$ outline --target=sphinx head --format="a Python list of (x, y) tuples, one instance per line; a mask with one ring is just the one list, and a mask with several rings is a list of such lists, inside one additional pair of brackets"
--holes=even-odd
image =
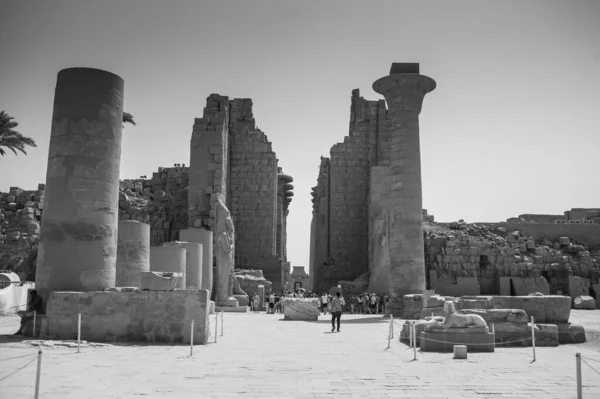
[(445, 303), (444, 301), (444, 310), (446, 314), (451, 314), (456, 312), (454, 302), (450, 301), (446, 301)]

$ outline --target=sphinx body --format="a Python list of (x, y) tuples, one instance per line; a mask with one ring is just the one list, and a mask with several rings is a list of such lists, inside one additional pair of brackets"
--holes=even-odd
[(454, 303), (450, 301), (444, 302), (445, 317), (443, 322), (435, 321), (428, 324), (425, 329), (427, 331), (435, 331), (455, 329), (459, 328), (463, 329), (467, 328), (480, 329), (487, 329), (487, 323), (481, 316), (473, 314), (460, 314), (456, 312)]

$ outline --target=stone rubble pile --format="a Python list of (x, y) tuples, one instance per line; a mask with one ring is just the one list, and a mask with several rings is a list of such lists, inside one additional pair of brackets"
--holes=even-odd
[[(591, 251), (584, 246), (573, 243), (569, 237), (560, 237), (555, 243), (547, 239), (537, 240), (533, 237), (524, 236), (518, 231), (508, 231), (502, 227), (455, 222), (447, 224), (425, 223), (425, 234), (426, 263), (432, 285), (436, 292), (444, 293), (442, 288), (434, 287), (437, 283), (444, 284), (455, 282), (462, 277), (476, 278), (475, 284), (480, 284), (480, 294), (506, 294), (499, 291), (497, 280), (502, 277), (516, 277), (526, 279), (525, 283), (531, 284), (531, 291), (541, 291), (544, 284), (549, 284), (549, 292), (545, 294), (561, 292), (575, 297), (589, 292), (589, 288), (598, 283), (600, 275), (600, 250)], [(534, 289), (536, 284), (540, 284), (538, 289)]]
[(45, 184), (39, 184), (37, 190), (30, 191), (26, 191), (18, 187), (11, 187), (9, 193), (4, 193), (0, 192), (0, 268), (5, 269), (10, 268), (15, 270), (22, 261), (29, 257), (31, 251), (37, 247), (39, 237), (41, 216), (43, 209), (45, 188)]
[(175, 240), (181, 230), (187, 228), (188, 174), (188, 168), (184, 166), (167, 167), (158, 168), (158, 172), (154, 172), (151, 179), (129, 179), (120, 181), (119, 208), (119, 220), (134, 220), (150, 224), (151, 228), (151, 246), (159, 246), (163, 243)]

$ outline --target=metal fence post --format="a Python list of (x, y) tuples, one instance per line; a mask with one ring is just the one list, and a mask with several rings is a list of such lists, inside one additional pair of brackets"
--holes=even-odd
[(581, 357), (580, 353), (576, 353), (576, 372), (577, 392), (577, 399), (581, 399), (583, 398), (582, 393), (582, 383), (581, 362)]
[(534, 322), (534, 318), (535, 317), (531, 316), (531, 327), (532, 341), (533, 357), (533, 361), (536, 361), (535, 340), (535, 332), (534, 328), (535, 328)]
[(36, 373), (35, 394), (35, 399), (38, 399), (39, 397), (40, 378), (41, 372), (42, 352), (41, 347), (38, 351), (37, 371)]

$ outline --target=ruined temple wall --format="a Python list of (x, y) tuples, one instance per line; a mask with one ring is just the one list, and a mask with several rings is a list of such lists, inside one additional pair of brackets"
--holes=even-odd
[[(354, 90), (351, 97), (349, 133), (344, 142), (333, 146), (327, 163), (328, 183), (326, 188), (319, 183), (313, 195), (313, 217), (311, 245), (312, 249), (310, 272), (313, 290), (327, 290), (342, 280), (352, 280), (369, 270), (369, 201), (370, 169), (379, 165), (386, 166), (390, 164), (391, 139), (391, 129), (384, 100), (370, 101), (360, 97), (359, 90)], [(323, 173), (324, 166), (322, 161), (319, 179)], [(323, 235), (327, 236), (329, 240), (318, 239)], [(327, 222), (321, 221), (325, 217)]]
[(189, 227), (207, 227), (212, 228), (215, 224), (216, 194), (220, 193), (227, 197), (228, 186), (229, 152), (229, 97), (212, 94), (207, 99), (207, 103), (204, 109), (202, 118), (196, 118), (194, 123), (191, 142), (188, 203)]
[(228, 203), (236, 229), (236, 240), (235, 257), (236, 267), (248, 269), (261, 269), (267, 279), (273, 282), (273, 290), (281, 286), (282, 260), (276, 257), (277, 216), (277, 158), (265, 134), (254, 126), (254, 119), (252, 115), (252, 102), (248, 99), (235, 99), (230, 102), (231, 115), (230, 120), (231, 141), (230, 146), (230, 195)]
[(333, 146), (331, 150), (330, 175), (330, 263), (323, 271), (323, 282), (329, 287), (336, 285), (339, 280), (352, 280), (368, 270), (368, 227), (367, 197), (369, 182), (369, 168), (367, 136), (354, 136), (345, 138), (344, 143)]
[(329, 179), (330, 159), (322, 156), (317, 182), (317, 186), (313, 187), (312, 197), (313, 207), (313, 214), (311, 224), (310, 251), (311, 249), (309, 268), (309, 286), (312, 291), (319, 292), (330, 289), (323, 282), (322, 276), (324, 268), (328, 267), (327, 265), (329, 258), (329, 198)]

